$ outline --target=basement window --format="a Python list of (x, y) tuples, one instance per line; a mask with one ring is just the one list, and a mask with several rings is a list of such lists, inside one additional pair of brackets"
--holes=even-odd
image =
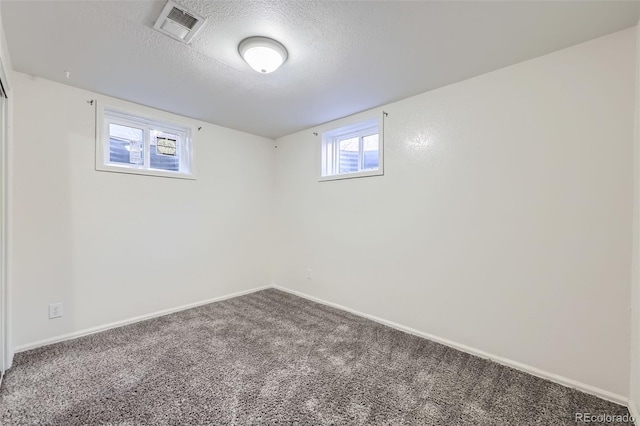
[(190, 128), (183, 126), (139, 116), (108, 108), (100, 109), (98, 120), (102, 125), (97, 137), (96, 157), (96, 169), (102, 171), (118, 172), (177, 178), (195, 179), (192, 168), (193, 158), (190, 136), (191, 132)]
[(376, 116), (322, 132), (321, 165), (321, 174), (320, 181), (360, 177), (383, 175), (383, 143), (381, 117)]

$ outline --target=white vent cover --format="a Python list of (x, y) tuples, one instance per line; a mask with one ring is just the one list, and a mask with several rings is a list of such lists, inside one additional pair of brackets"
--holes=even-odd
[(162, 11), (158, 19), (154, 25), (154, 29), (175, 39), (188, 44), (190, 41), (206, 22), (205, 18), (185, 8), (170, 0), (169, 0)]

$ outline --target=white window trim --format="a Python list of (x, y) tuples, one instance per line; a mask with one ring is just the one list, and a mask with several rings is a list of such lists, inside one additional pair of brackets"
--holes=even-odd
[[(358, 178), (384, 175), (384, 128), (383, 111), (378, 113), (361, 116), (346, 120), (340, 120), (324, 130), (320, 132), (321, 136), (319, 164), (320, 174), (318, 180), (319, 182)], [(324, 153), (328, 140), (334, 140), (342, 136), (347, 135), (361, 136), (366, 135), (371, 127), (373, 122), (377, 122), (379, 148), (378, 146), (379, 158), (378, 169), (374, 170), (364, 170), (356, 172), (328, 175), (322, 175), (327, 167)]]
[[(195, 165), (195, 154), (191, 135), (193, 134), (191, 126), (183, 123), (176, 123), (168, 120), (151, 118), (145, 113), (118, 106), (107, 105), (97, 101), (96, 110), (96, 152), (95, 167), (97, 171), (101, 171), (181, 179), (196, 180)], [(105, 126), (105, 112), (116, 117), (112, 122), (138, 128), (141, 122), (146, 129), (153, 127), (159, 130), (177, 133), (183, 140), (180, 147), (180, 162), (189, 159), (189, 173), (147, 168), (143, 166), (129, 165), (120, 165), (108, 162), (110, 148), (109, 143), (108, 126)], [(151, 141), (147, 140), (149, 132), (144, 131), (144, 142), (145, 148), (151, 146)], [(148, 163), (149, 149), (144, 150), (145, 159), (144, 163)], [(134, 117), (141, 121), (132, 121), (128, 116)]]

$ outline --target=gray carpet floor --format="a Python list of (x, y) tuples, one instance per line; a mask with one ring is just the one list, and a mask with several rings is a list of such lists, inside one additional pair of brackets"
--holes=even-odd
[(629, 415), (626, 408), (415, 336), (406, 334), (360, 317), (271, 289), (17, 354), (0, 392), (0, 425), (283, 425), (575, 425), (574, 413)]

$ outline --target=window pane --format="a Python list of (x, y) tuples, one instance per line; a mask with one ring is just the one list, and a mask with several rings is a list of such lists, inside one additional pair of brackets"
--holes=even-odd
[(363, 163), (363, 169), (378, 169), (379, 165), (379, 134), (363, 137), (363, 156), (364, 154)]
[(359, 138), (356, 137), (339, 141), (339, 173), (343, 173), (358, 172), (359, 143)]
[(110, 155), (109, 159), (111, 163), (120, 163), (127, 164), (142, 165), (144, 161), (144, 147), (143, 130), (141, 129), (115, 124), (109, 124)]
[(179, 148), (179, 138), (177, 135), (166, 133), (156, 130), (151, 130), (151, 137), (150, 162), (150, 168), (172, 171), (180, 171)]

